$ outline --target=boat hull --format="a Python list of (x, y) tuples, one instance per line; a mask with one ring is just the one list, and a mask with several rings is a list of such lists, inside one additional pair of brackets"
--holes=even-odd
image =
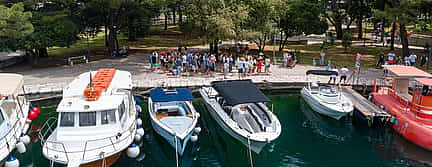
[[(166, 140), (172, 147), (174, 150), (176, 147), (176, 143), (177, 145), (177, 151), (180, 155), (184, 155), (183, 154), (191, 137), (193, 133), (193, 131), (189, 131), (185, 138), (182, 139), (170, 133), (166, 130), (158, 125), (155, 121), (156, 120), (151, 119), (151, 123), (153, 128), (155, 132)], [(177, 141), (175, 140), (176, 138), (177, 140)]]
[(114, 164), (119, 158), (121, 153), (117, 153), (113, 155), (109, 157), (108, 157), (104, 160), (99, 160), (85, 164), (81, 164), (80, 167), (99, 167), (104, 166), (108, 167)]
[(392, 128), (400, 135), (406, 139), (419, 146), (427, 150), (432, 151), (432, 127), (429, 127), (413, 119), (414, 118), (410, 111), (404, 111), (405, 106), (400, 105), (391, 98), (387, 96), (383, 96), (377, 93), (372, 93), (373, 100), (376, 105), (380, 106), (382, 105), (387, 112), (392, 115), (391, 124)]
[(301, 91), (301, 94), (306, 103), (316, 112), (321, 114), (335, 119), (338, 120), (352, 112), (353, 109), (349, 109), (352, 111), (348, 112), (341, 112), (331, 108), (318, 102), (304, 87)]
[[(239, 141), (247, 147), (249, 147), (248, 138), (244, 137), (241, 135), (240, 135), (230, 128), (219, 116), (216, 112), (214, 108), (212, 107), (206, 102), (205, 105), (207, 109), (208, 109), (211, 116), (222, 128), (225, 132), (229, 134), (230, 136)], [(268, 142), (264, 142), (252, 140), (250, 140), (250, 149), (256, 153), (260, 153), (265, 146), (266, 146)]]

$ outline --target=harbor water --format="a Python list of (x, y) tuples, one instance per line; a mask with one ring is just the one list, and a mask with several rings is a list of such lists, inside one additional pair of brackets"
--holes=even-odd
[[(202, 130), (196, 143), (190, 143), (184, 155), (178, 159), (179, 166), (186, 167), (216, 167), (220, 166), (233, 167), (248, 167), (252, 161), (254, 167), (304, 166), (313, 167), (376, 167), (385, 167), (432, 166), (432, 152), (425, 151), (395, 134), (390, 128), (368, 128), (367, 124), (355, 118), (344, 118), (338, 121), (319, 115), (312, 111), (302, 99), (298, 92), (279, 94), (268, 94), (272, 101), (269, 105), (282, 124), (282, 132), (279, 138), (265, 147), (260, 154), (253, 153), (250, 158), (247, 147), (232, 138), (218, 126), (208, 113), (201, 99), (197, 98), (194, 102), (197, 111), (201, 113), (200, 124)], [(123, 154), (113, 166), (118, 167), (130, 166), (135, 167), (167, 167), (176, 166), (176, 153), (163, 138), (153, 132), (148, 118), (147, 107), (144, 103), (142, 117), (146, 135), (140, 144), (142, 153), (138, 160), (128, 158)], [(19, 156), (22, 166), (30, 166), (45, 167), (50, 166), (50, 162), (43, 157), (37, 135), (32, 135), (33, 142), (27, 153)], [(49, 116), (56, 116), (54, 104), (41, 107), (42, 111), (41, 116), (35, 123), (42, 124)]]

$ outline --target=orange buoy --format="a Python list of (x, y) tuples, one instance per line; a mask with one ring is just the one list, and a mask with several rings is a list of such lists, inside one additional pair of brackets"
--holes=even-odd
[(99, 69), (95, 76), (93, 77), (91, 83), (86, 88), (84, 91), (84, 97), (85, 95), (87, 101), (94, 101), (98, 100), (104, 90), (108, 88), (115, 74), (116, 70), (114, 69)]

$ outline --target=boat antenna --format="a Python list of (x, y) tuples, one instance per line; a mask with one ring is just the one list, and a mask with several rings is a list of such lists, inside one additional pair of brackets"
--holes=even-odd
[(89, 86), (92, 87), (94, 86), (92, 79), (92, 76), (91, 71), (90, 69), (89, 76), (90, 78), (89, 83), (90, 81)]

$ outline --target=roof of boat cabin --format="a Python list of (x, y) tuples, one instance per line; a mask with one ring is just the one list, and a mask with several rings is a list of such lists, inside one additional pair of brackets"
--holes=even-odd
[(394, 75), (397, 77), (410, 78), (432, 78), (432, 75), (415, 67), (411, 66), (395, 65), (384, 65), (383, 67), (389, 71), (389, 74), (393, 74)]
[(225, 99), (227, 105), (233, 106), (239, 104), (251, 103), (262, 102), (266, 102), (270, 101), (252, 82), (251, 80), (227, 80), (223, 81), (215, 81), (211, 83), (213, 88)]
[(193, 99), (193, 97), (189, 89), (185, 88), (177, 88), (173, 90), (166, 90), (162, 88), (155, 88), (151, 90), (150, 91), (150, 97), (153, 102), (161, 102), (180, 101), (192, 101)]
[(336, 75), (337, 77), (338, 73), (337, 71), (325, 70), (308, 70), (306, 73), (306, 75), (311, 75), (309, 74), (316, 75), (323, 75), (325, 76)]
[(430, 86), (432, 86), (432, 79), (428, 78), (415, 78), (416, 81), (423, 85)]
[(0, 95), (6, 96), (9, 95), (14, 95), (20, 92), (24, 82), (23, 77), (23, 75), (11, 73), (0, 73)]
[[(84, 91), (89, 83), (90, 82), (90, 78), (96, 75), (97, 71), (92, 71), (90, 76), (90, 72), (83, 73), (74, 79), (68, 86), (63, 89), (63, 98), (58, 107), (56, 111), (67, 112), (92, 111), (99, 110), (114, 109), (118, 107), (123, 100), (124, 96), (116, 91), (123, 89), (132, 89), (132, 82), (131, 73), (127, 71), (116, 70), (111, 82), (107, 89), (102, 92), (98, 100), (94, 101), (87, 101), (84, 95)], [(89, 107), (87, 110), (83, 110), (85, 105)]]
[(69, 97), (63, 98), (57, 107), (57, 112), (79, 112), (98, 111), (116, 109), (117, 109), (122, 102), (123, 102), (124, 96), (122, 95), (112, 95), (108, 96), (102, 96), (96, 101), (87, 101), (84, 96), (80, 97)]

